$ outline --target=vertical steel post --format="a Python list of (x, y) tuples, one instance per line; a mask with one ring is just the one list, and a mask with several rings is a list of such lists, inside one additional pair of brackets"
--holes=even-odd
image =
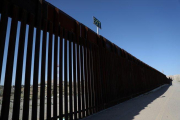
[(97, 26), (97, 33), (99, 36), (99, 28)]

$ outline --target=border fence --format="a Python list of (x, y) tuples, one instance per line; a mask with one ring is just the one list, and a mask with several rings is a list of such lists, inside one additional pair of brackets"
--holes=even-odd
[[(10, 119), (17, 120), (21, 119), (25, 120), (30, 119), (34, 120), (39, 119), (59, 119), (74, 120), (83, 118), (97, 112), (117, 104), (131, 98), (151, 90), (157, 87), (170, 82), (170, 81), (165, 75), (148, 65), (144, 63), (124, 50), (120, 48), (103, 37), (97, 34), (87, 27), (66, 14), (46, 1), (40, 0), (0, 0), (0, 66), (1, 86), (3, 93), (1, 97), (0, 114), (0, 120), (6, 120)], [(5, 49), (7, 40), (8, 42), (7, 50)], [(13, 100), (12, 97), (12, 92), (14, 89)], [(10, 23), (7, 21), (11, 19)]]

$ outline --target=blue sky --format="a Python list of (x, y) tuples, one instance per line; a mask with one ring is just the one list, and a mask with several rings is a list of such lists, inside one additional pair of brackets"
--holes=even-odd
[[(164, 74), (171, 75), (180, 74), (180, 10), (180, 0), (114, 0), (113, 2), (109, 0), (99, 0), (97, 1), (93, 0), (89, 1), (81, 0), (77, 1), (69, 0), (64, 1), (50, 0), (46, 0), (66, 13), (96, 32), (96, 27), (93, 23), (93, 16), (100, 20), (102, 28), (99, 32), (100, 34), (112, 42), (122, 48), (142, 61), (148, 64), (161, 72), (164, 71)], [(7, 32), (6, 39), (6, 45), (5, 50), (3, 67), (1, 79), (1, 84), (3, 84), (4, 80), (6, 59), (7, 55), (7, 51), (9, 38), (10, 28), (11, 19), (9, 19)], [(12, 84), (16, 83), (15, 82), (15, 78), (16, 64), (17, 58), (14, 61), (13, 80)], [(26, 55), (27, 43), (27, 39), (28, 27), (27, 25), (26, 34), (25, 50), (24, 52)], [(20, 29), (20, 21), (18, 24), (17, 33), (19, 33)], [(24, 62), (23, 71), (25, 71), (25, 62), (26, 60), (24, 56)], [(35, 39), (33, 42), (33, 54), (34, 52)], [(23, 76), (22, 85), (24, 82), (24, 78), (25, 72), (23, 72)], [(17, 46), (19, 39), (18, 35), (16, 45)], [(17, 56), (17, 47), (16, 47), (15, 56)], [(32, 59), (32, 71), (34, 62)], [(34, 33), (34, 39), (35, 37), (35, 31)], [(46, 67), (46, 73), (47, 71), (47, 65)], [(41, 72), (41, 69), (38, 70)], [(47, 44), (48, 46), (48, 39)], [(39, 79), (40, 81), (40, 74)], [(40, 54), (41, 57), (41, 51)], [(31, 81), (32, 84), (32, 78)]]
[(106, 0), (80, 0), (76, 1), (72, 0), (46, 0), (63, 11), (85, 25), (91, 29), (96, 32), (96, 27), (93, 23), (92, 15), (101, 21), (102, 25), (102, 28), (99, 32), (100, 34), (128, 52), (149, 65), (160, 71), (164, 71), (164, 74), (169, 75), (180, 74), (180, 0), (112, 0), (114, 1)]

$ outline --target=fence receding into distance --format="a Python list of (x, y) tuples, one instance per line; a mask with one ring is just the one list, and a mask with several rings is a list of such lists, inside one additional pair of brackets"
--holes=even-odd
[(165, 75), (139, 60), (138, 59), (109, 41), (105, 38), (97, 34), (87, 27), (66, 14), (46, 1), (40, 0), (0, 0), (0, 81), (0, 120), (6, 120), (10, 119), (17, 120), (21, 119), (25, 120), (30, 119), (34, 120), (39, 119), (64, 119), (69, 120), (83, 118), (97, 112), (117, 104), (131, 98), (144, 93), (169, 82)]

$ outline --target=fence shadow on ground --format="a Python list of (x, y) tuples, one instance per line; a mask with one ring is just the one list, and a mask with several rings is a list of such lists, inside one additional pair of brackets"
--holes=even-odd
[(172, 84), (164, 86), (163, 87), (154, 92), (151, 92), (143, 94), (143, 96), (138, 98), (134, 98), (130, 100), (124, 102), (112, 107), (97, 113), (93, 115), (83, 119), (81, 120), (133, 120), (135, 117), (136, 116), (140, 114), (140, 112), (153, 102), (155, 100), (161, 97), (162, 98), (166, 97), (167, 96), (162, 96), (169, 88)]

